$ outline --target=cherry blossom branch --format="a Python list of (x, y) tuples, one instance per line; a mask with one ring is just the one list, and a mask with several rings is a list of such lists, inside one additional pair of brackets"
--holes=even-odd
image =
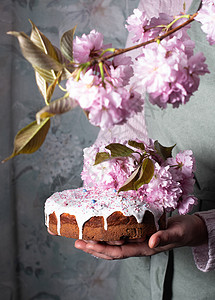
[(195, 17), (199, 14), (198, 13), (194, 13), (194, 14), (190, 16), (189, 20), (168, 31), (164, 34), (160, 36), (158, 36), (152, 39), (142, 43), (129, 47), (122, 49), (123, 48), (117, 49), (116, 49), (114, 53), (111, 54), (104, 57), (100, 57), (99, 62), (101, 61), (103, 62), (114, 57), (130, 51), (140, 48), (152, 43), (160, 41), (172, 34), (194, 21)]

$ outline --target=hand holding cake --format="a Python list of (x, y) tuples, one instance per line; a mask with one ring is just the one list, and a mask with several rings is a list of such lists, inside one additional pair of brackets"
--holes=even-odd
[(96, 257), (105, 259), (109, 260), (140, 256), (150, 256), (161, 252), (170, 250), (174, 248), (186, 246), (192, 246), (190, 247), (198, 246), (203, 244), (207, 244), (207, 237), (208, 235), (205, 223), (199, 216), (195, 215), (187, 215), (183, 216), (176, 216), (169, 218), (167, 228), (166, 230), (159, 231), (152, 235), (149, 240), (143, 240), (139, 239), (135, 240), (120, 241), (108, 243), (93, 242), (89, 241), (77, 240), (75, 243), (75, 247), (88, 253)]

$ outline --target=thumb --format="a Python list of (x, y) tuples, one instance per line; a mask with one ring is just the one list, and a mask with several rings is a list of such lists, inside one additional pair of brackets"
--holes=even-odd
[(150, 248), (155, 248), (161, 246), (166, 246), (171, 244), (172, 245), (175, 241), (175, 237), (171, 232), (170, 230), (161, 230), (152, 235), (149, 240), (148, 244)]

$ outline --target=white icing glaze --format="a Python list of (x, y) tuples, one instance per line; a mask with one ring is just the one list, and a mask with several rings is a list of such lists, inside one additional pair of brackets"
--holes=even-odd
[(82, 231), (84, 223), (92, 217), (95, 216), (103, 216), (104, 220), (104, 229), (107, 230), (107, 219), (113, 212), (118, 211), (122, 212), (126, 216), (134, 216), (139, 224), (141, 223), (146, 210), (151, 212), (154, 216), (156, 226), (158, 230), (158, 221), (164, 211), (152, 204), (145, 203), (139, 198), (130, 196), (128, 192), (125, 192), (118, 194), (116, 190), (108, 189), (110, 190), (104, 190), (92, 187), (93, 188), (81, 188), (54, 193), (51, 197), (46, 200), (45, 205), (45, 222), (47, 227), (49, 227), (49, 215), (55, 212), (57, 219), (57, 231), (59, 236), (61, 227), (60, 218), (61, 214), (66, 213), (71, 215), (75, 215), (79, 230), (79, 239), (82, 239)]

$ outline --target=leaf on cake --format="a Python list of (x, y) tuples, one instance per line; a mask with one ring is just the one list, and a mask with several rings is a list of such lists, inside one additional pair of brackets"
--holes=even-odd
[(14, 143), (14, 149), (12, 154), (7, 158), (2, 161), (3, 164), (5, 162), (17, 155), (22, 154), (29, 154), (33, 153), (39, 149), (43, 143), (50, 127), (50, 119), (48, 118), (44, 120), (38, 125), (35, 121), (31, 123), (19, 131), (15, 138)]
[(96, 165), (108, 160), (111, 158), (109, 153), (105, 152), (100, 152), (96, 154), (95, 162), (94, 165)]
[(162, 157), (161, 158), (165, 160), (170, 157), (172, 157), (172, 152), (173, 148), (177, 145), (176, 144), (170, 147), (167, 147), (163, 146), (156, 140), (154, 143), (154, 147), (158, 155)]
[(151, 159), (147, 158), (144, 160), (143, 160), (140, 171), (139, 177), (137, 181), (135, 181), (134, 185), (134, 189), (137, 190), (144, 184), (148, 184), (152, 178), (154, 174), (154, 164)]
[(132, 140), (130, 140), (128, 141), (128, 145), (129, 145), (133, 147), (141, 150), (145, 150), (145, 146), (144, 143), (137, 142)]
[(134, 150), (133, 150), (130, 148), (126, 146), (119, 143), (112, 143), (105, 147), (105, 148), (111, 151), (111, 156), (112, 158), (121, 157), (127, 157), (131, 155), (133, 152), (134, 154)]
[(119, 187), (118, 193), (122, 191), (136, 190), (135, 189), (135, 183), (138, 179), (139, 177), (139, 173), (141, 168), (141, 164), (131, 175), (120, 188)]

